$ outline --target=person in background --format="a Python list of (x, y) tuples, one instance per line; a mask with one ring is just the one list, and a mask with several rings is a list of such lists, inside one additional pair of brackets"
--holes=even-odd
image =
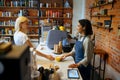
[(64, 54), (62, 55), (62, 59), (64, 59), (69, 56), (72, 56), (74, 53), (75, 60), (75, 64), (72, 64), (68, 66), (71, 68), (78, 68), (80, 72), (83, 79), (84, 80), (90, 80), (90, 79), (91, 63), (90, 65), (93, 54), (93, 49), (94, 47), (91, 39), (91, 35), (93, 34), (91, 23), (89, 20), (85, 19), (82, 19), (78, 21), (78, 24), (77, 29), (79, 33), (79, 35), (78, 39), (75, 44), (75, 45), (72, 50), (72, 51), (66, 54)]
[[(29, 22), (29, 19), (23, 16), (21, 16), (17, 18), (15, 22), (15, 28), (14, 26), (15, 30), (14, 37), (14, 41), (16, 45), (22, 45), (26, 44), (32, 48), (34, 48), (30, 40), (27, 35)], [(50, 56), (52, 55), (47, 55), (40, 52), (34, 49), (34, 50), (37, 54), (38, 55), (39, 55), (46, 58), (50, 60), (54, 60), (54, 57)]]
[(68, 33), (66, 38), (64, 39), (63, 39), (62, 43), (64, 53), (65, 52), (70, 52), (72, 49), (76, 40), (72, 38), (70, 34)]
[(75, 41), (71, 36), (70, 34), (67, 34), (67, 37), (62, 41), (62, 45), (65, 46), (67, 46), (71, 44), (71, 43), (75, 43)]

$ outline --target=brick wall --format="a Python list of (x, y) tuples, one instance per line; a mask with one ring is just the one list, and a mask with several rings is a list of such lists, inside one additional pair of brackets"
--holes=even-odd
[[(96, 47), (97, 47), (106, 51), (109, 55), (108, 64), (112, 66), (114, 69), (120, 73), (120, 35), (118, 35), (118, 25), (120, 25), (120, 0), (115, 0), (115, 1), (114, 5), (112, 9), (110, 8), (112, 7), (111, 4), (103, 6), (99, 9), (100, 8), (94, 8), (93, 11), (98, 11), (102, 9), (106, 9), (105, 8), (109, 9), (108, 12), (109, 15), (114, 15), (114, 17), (112, 19), (112, 26), (113, 30), (110, 31), (106, 29), (102, 28), (93, 27), (93, 30), (95, 34), (95, 39), (96, 39), (95, 43)], [(89, 6), (96, 0), (86, 0), (86, 12), (85, 14), (87, 19), (90, 19), (92, 21), (99, 22), (103, 22), (105, 20), (111, 19), (108, 17), (100, 17), (102, 18), (92, 17), (92, 20), (90, 17), (90, 11)]]

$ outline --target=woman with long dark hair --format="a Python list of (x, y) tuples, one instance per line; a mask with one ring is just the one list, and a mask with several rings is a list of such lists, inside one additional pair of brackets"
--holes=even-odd
[(75, 64), (72, 64), (68, 66), (71, 68), (78, 68), (80, 72), (83, 79), (84, 80), (90, 80), (90, 74), (91, 64), (90, 64), (93, 54), (93, 44), (91, 39), (91, 35), (93, 34), (91, 23), (89, 20), (85, 19), (82, 19), (78, 21), (78, 24), (77, 29), (79, 33), (79, 36), (77, 41), (76, 42), (74, 47), (72, 51), (67, 54), (63, 54), (62, 57), (63, 59), (69, 56), (72, 56), (74, 53), (75, 60)]

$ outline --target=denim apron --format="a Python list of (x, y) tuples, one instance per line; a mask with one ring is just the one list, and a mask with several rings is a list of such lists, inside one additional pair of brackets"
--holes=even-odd
[[(85, 37), (84, 37), (82, 41), (76, 41), (75, 46), (75, 63), (77, 63), (81, 61), (83, 58), (84, 60), (84, 51), (83, 44)], [(80, 72), (83, 79), (84, 80), (90, 80), (90, 75), (91, 65), (89, 63), (87, 67), (83, 66), (85, 65), (80, 65), (78, 68)]]

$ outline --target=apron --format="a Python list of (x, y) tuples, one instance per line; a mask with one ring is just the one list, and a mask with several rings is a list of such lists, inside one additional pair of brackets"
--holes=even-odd
[[(76, 41), (75, 46), (75, 63), (77, 63), (83, 59), (84, 59), (84, 51), (83, 44), (85, 37), (84, 37), (82, 41)], [(87, 67), (83, 66), (85, 65), (80, 65), (78, 68), (80, 72), (83, 79), (84, 80), (90, 80), (90, 76), (91, 66), (89, 63)]]

